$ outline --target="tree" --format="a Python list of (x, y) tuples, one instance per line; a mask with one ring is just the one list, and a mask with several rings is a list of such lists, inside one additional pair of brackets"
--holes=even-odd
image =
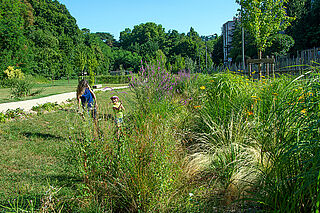
[(258, 53), (258, 58), (261, 59), (262, 58), (262, 54), (266, 49), (267, 47), (271, 46), (273, 41), (269, 39), (271, 37), (286, 29), (290, 24), (291, 20), (292, 22), (294, 18), (287, 16), (285, 4), (289, 1), (287, 0), (236, 0), (237, 3), (241, 5), (241, 22), (244, 27), (254, 38), (255, 43)]
[(117, 41), (114, 38), (114, 36), (112, 34), (104, 32), (96, 32), (95, 34), (104, 42), (109, 46), (111, 47), (115, 45), (113, 44)]
[(291, 51), (295, 54), (297, 50), (302, 50), (306, 49), (320, 46), (320, 0), (290, 0), (288, 3), (288, 14), (291, 14), (297, 17), (292, 24), (287, 30), (288, 34), (294, 38), (295, 44)]
[(19, 65), (26, 62), (27, 42), (24, 32), (25, 27), (28, 26), (28, 22), (25, 20), (27, 12), (27, 6), (18, 0), (1, 0), (0, 7), (0, 69), (3, 70), (10, 65)]
[(211, 53), (212, 60), (214, 64), (219, 65), (223, 63), (223, 36), (221, 35), (222, 36), (218, 36), (214, 43), (212, 52)]

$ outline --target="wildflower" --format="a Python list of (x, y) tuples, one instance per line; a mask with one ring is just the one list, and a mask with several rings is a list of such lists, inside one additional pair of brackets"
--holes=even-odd
[(201, 106), (199, 104), (198, 106), (194, 106), (194, 109), (201, 108)]
[(247, 113), (249, 116), (254, 114), (253, 113), (252, 111), (248, 111)]
[(255, 74), (256, 72), (257, 71), (253, 71), (252, 74)]
[(301, 95), (298, 99), (298, 101), (302, 100), (304, 97), (304, 95)]
[(258, 97), (256, 96), (251, 96), (251, 98), (256, 99)]
[(190, 198), (191, 197), (195, 195), (193, 193), (189, 193)]
[(300, 113), (302, 114), (306, 114), (307, 110), (306, 112), (306, 109), (303, 109), (303, 111), (302, 109)]
[(205, 86), (201, 86), (200, 89), (203, 90), (205, 89)]
[(272, 95), (277, 96), (279, 94), (275, 93), (272, 93)]

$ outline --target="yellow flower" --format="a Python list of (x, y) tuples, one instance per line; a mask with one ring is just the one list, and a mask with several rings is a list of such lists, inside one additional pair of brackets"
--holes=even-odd
[(277, 96), (279, 94), (275, 93), (272, 93), (272, 95)]
[(256, 72), (257, 71), (253, 71), (252, 74), (255, 74)]
[(194, 106), (194, 109), (201, 108), (201, 106), (199, 104), (198, 106)]
[(205, 89), (205, 86), (201, 86), (200, 89), (203, 90)]
[(306, 114), (307, 110), (306, 112), (306, 109), (302, 109), (304, 110), (301, 110), (301, 114)]
[(252, 111), (248, 111), (247, 113), (249, 116), (254, 114), (253, 113)]
[(304, 95), (302, 94), (298, 99), (299, 102), (301, 100), (304, 99)]
[(258, 97), (256, 96), (251, 96), (251, 98), (256, 99)]

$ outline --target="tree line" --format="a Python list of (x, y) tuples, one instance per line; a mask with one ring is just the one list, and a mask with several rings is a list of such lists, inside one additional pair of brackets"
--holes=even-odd
[[(120, 37), (118, 41), (109, 32), (98, 32), (92, 33), (86, 28), (80, 30), (76, 23), (75, 18), (71, 16), (67, 8), (56, 0), (1, 0), (0, 11), (0, 79), (5, 77), (4, 71), (10, 66), (19, 67), (25, 74), (38, 75), (52, 79), (73, 78), (85, 72), (91, 76), (103, 74), (108, 74), (110, 70), (121, 70), (138, 71), (142, 62), (154, 62), (161, 61), (172, 73), (181, 70), (205, 70), (213, 66), (223, 63), (223, 40), (222, 35), (201, 36), (191, 27), (188, 33), (180, 33), (174, 29), (166, 32), (162, 25), (151, 22), (143, 23), (135, 26), (131, 29), (127, 28), (120, 33)], [(296, 18), (285, 32), (274, 37), (274, 45), (265, 50), (269, 54), (284, 54), (289, 51), (293, 51), (319, 45), (319, 0), (289, 0), (286, 5), (288, 14)], [(240, 60), (241, 52), (241, 44), (240, 25), (237, 24), (234, 32), (231, 56), (235, 61)], [(246, 57), (253, 57), (257, 54), (254, 41), (250, 34), (246, 32)]]

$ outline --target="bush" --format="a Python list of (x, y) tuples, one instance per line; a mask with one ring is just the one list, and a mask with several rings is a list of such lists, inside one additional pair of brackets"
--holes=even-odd
[(16, 79), (12, 82), (11, 89), (11, 96), (14, 98), (19, 98), (27, 96), (31, 94), (31, 89), (32, 89), (34, 85), (33, 84), (30, 80), (26, 79)]
[(24, 73), (20, 70), (22, 69), (14, 69), (14, 67), (13, 66), (9, 66), (4, 72), (6, 76), (7, 79), (23, 79), (24, 77)]
[(100, 76), (96, 76), (96, 79), (98, 83), (115, 84), (122, 84), (129, 83), (129, 76), (121, 75), (102, 75)]
[(0, 112), (0, 123), (5, 123), (6, 121), (6, 115), (4, 113)]
[(53, 103), (50, 102), (36, 106), (34, 106), (33, 105), (32, 110), (37, 112), (41, 114), (42, 113), (45, 111), (50, 112), (57, 109), (58, 107), (59, 109), (59, 105), (57, 103)]

